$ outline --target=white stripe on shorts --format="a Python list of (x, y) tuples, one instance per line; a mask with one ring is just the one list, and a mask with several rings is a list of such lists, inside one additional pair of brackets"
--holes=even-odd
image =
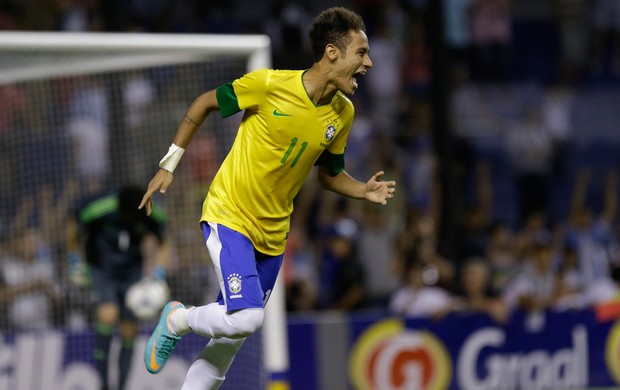
[(224, 298), (224, 303), (227, 311), (226, 289), (225, 288), (221, 266), (220, 253), (221, 255), (222, 245), (216, 223), (207, 222), (210, 228), (210, 232), (209, 237), (206, 242), (206, 245), (210, 255), (217, 277), (221, 292)]

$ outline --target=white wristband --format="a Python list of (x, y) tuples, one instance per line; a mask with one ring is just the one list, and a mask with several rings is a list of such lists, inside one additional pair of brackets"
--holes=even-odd
[(161, 160), (159, 163), (159, 167), (164, 169), (172, 173), (173, 173), (185, 151), (185, 149), (178, 146), (172, 143), (167, 153)]

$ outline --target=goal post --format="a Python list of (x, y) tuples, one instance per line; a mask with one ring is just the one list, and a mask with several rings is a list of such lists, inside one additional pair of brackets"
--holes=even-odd
[[(33, 58), (39, 57), (44, 62), (1, 65), (0, 83), (5, 84), (46, 78), (106, 72), (175, 64), (205, 61), (217, 56), (229, 56), (233, 55), (247, 57), (247, 71), (271, 66), (271, 46), (269, 37), (264, 35), (220, 35), (184, 34), (111, 33), (49, 32), (44, 33), (32, 32), (5, 31), (0, 33), (0, 49), (6, 56), (13, 53), (28, 54)], [(52, 57), (64, 54), (79, 59), (68, 68), (66, 63), (53, 61)], [(19, 65), (28, 65), (24, 69)]]
[[(166, 151), (186, 108), (199, 94), (252, 70), (271, 66), (271, 43), (266, 35), (245, 35), (43, 32), (0, 31), (0, 96), (3, 100), (0, 109), (0, 140), (6, 150), (0, 161), (6, 174), (1, 181), (4, 194), (0, 199), (0, 222), (16, 231), (30, 226), (25, 220), (35, 220), (42, 247), (48, 248), (49, 261), (57, 265), (57, 287), (64, 290), (68, 309), (56, 310), (48, 322), (56, 330), (73, 332), (89, 325), (90, 317), (84, 312), (90, 303), (88, 295), (70, 285), (62, 271), (65, 248), (63, 238), (64, 222), (73, 201), (95, 189), (129, 182), (146, 185)], [(173, 296), (192, 304), (204, 304), (213, 299), (219, 287), (210, 265), (203, 260), (208, 257), (200, 230), (196, 225), (201, 203), (213, 174), (227, 153), (236, 133), (235, 117), (225, 120), (212, 114), (190, 145), (175, 177), (175, 183), (165, 198), (160, 196), (154, 199), (162, 204), (168, 218), (166, 234), (173, 244), (169, 280)], [(259, 347), (236, 359), (235, 365), (259, 364), (263, 373), (262, 384), (269, 389), (287, 389), (288, 363), (285, 300), (281, 283), (277, 283), (266, 309), (266, 322), (258, 336)], [(7, 314), (12, 308), (0, 306), (0, 333), (6, 329), (14, 331), (18, 338), (22, 329)], [(151, 378), (138, 373), (130, 375), (130, 388), (158, 388)], [(249, 372), (241, 372), (239, 380), (229, 377), (223, 388), (257, 388), (253, 383), (242, 383)], [(8, 233), (5, 239), (12, 245), (19, 245), (19, 238)], [(81, 353), (87, 354), (92, 345), (86, 340)], [(72, 341), (73, 349), (79, 352), (80, 342)], [(171, 367), (186, 367), (187, 363), (179, 362)], [(64, 356), (65, 364), (73, 358)], [(166, 384), (175, 383), (169, 377)]]

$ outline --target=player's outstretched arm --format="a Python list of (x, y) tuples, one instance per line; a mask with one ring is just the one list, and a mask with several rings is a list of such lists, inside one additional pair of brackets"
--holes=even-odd
[(345, 171), (341, 171), (336, 176), (331, 176), (325, 167), (319, 166), (318, 179), (322, 186), (326, 189), (348, 197), (359, 199), (365, 199), (371, 202), (385, 205), (389, 199), (393, 198), (395, 191), (396, 181), (382, 181), (381, 178), (385, 173), (382, 171), (376, 173), (365, 183), (359, 181), (353, 178)]
[(173, 179), (173, 173), (184, 152), (198, 129), (210, 113), (219, 109), (219, 104), (214, 89), (203, 94), (196, 98), (187, 111), (183, 119), (179, 125), (171, 146), (168, 152), (160, 162), (160, 168), (152, 178), (138, 208), (141, 209), (146, 208), (146, 215), (150, 215), (152, 210), (152, 197), (155, 192), (165, 193), (168, 188), (172, 183)]

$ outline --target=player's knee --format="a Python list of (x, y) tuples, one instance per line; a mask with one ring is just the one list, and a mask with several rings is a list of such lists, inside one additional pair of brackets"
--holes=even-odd
[(264, 317), (264, 309), (246, 309), (235, 312), (230, 315), (231, 324), (234, 330), (234, 338), (242, 338), (247, 337), (259, 330), (262, 325)]
[(119, 322), (120, 314), (119, 308), (116, 304), (110, 303), (106, 303), (98, 305), (96, 311), (97, 322), (112, 326), (117, 324)]
[(123, 342), (133, 340), (137, 337), (139, 329), (138, 324), (134, 321), (121, 321), (119, 329), (119, 333)]

